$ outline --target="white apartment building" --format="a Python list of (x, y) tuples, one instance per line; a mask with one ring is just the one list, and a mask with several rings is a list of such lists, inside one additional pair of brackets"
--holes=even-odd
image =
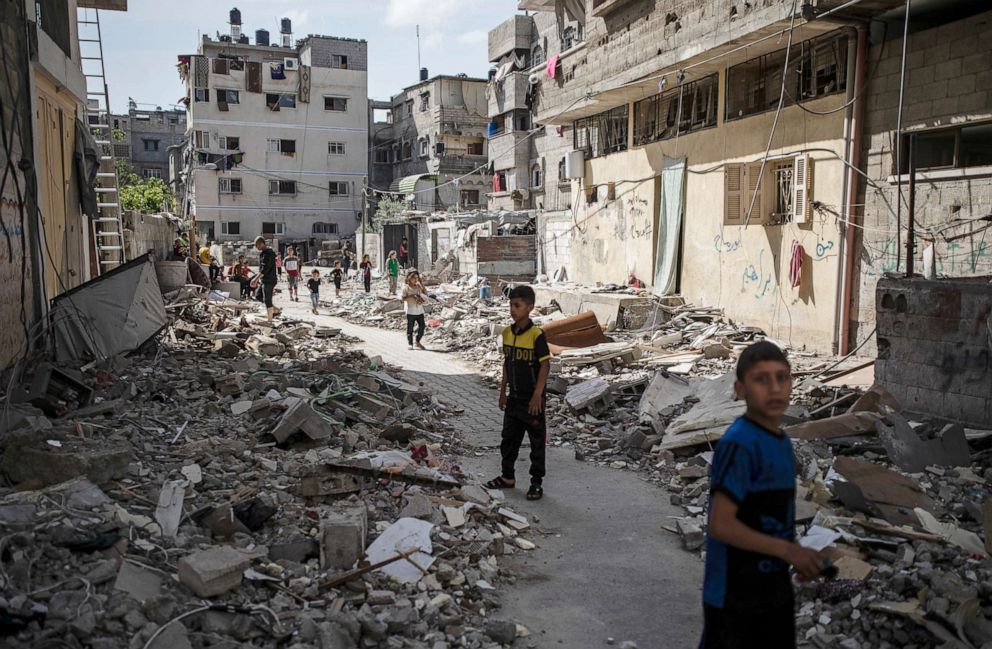
[(240, 15), (232, 15), (232, 34), (215, 40), (204, 35), (197, 55), (180, 57), (180, 71), (188, 88), (188, 152), (185, 163), (189, 189), (184, 207), (196, 221), (198, 237), (222, 241), (250, 240), (260, 234), (286, 242), (309, 242), (352, 235), (360, 224), (363, 190), (368, 168), (367, 42), (362, 40), (312, 35), (293, 44), (288, 19), (282, 21), (282, 45), (268, 45), (268, 32), (258, 29), (254, 45), (240, 31)]

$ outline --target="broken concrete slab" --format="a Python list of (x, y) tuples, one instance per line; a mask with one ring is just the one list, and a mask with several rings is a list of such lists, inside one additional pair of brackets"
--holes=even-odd
[(802, 440), (827, 439), (863, 435), (874, 431), (880, 416), (873, 412), (860, 411), (846, 413), (835, 416), (785, 427), (785, 431), (790, 438)]
[(277, 425), (271, 433), (278, 443), (283, 443), (296, 433), (302, 433), (313, 440), (320, 440), (329, 438), (334, 431), (330, 423), (313, 410), (309, 402), (293, 397), (287, 397), (284, 402), (288, 407)]
[(676, 527), (686, 550), (694, 551), (700, 548), (705, 543), (706, 535), (701, 525), (696, 520), (680, 518), (676, 520)]
[(244, 569), (250, 565), (251, 556), (229, 547), (218, 547), (188, 555), (178, 560), (178, 574), (180, 581), (198, 596), (207, 598), (220, 595), (240, 585)]
[(114, 585), (114, 589), (124, 592), (137, 601), (142, 602), (158, 597), (162, 591), (162, 578), (156, 573), (126, 561), (122, 561)]
[(961, 528), (951, 523), (941, 523), (930, 512), (918, 507), (913, 510), (919, 520), (920, 526), (928, 532), (938, 535), (948, 543), (980, 556), (985, 556), (985, 547), (981, 539), (977, 534)]
[(668, 374), (667, 372), (660, 371), (655, 373), (639, 402), (639, 412), (642, 417), (648, 419), (656, 434), (664, 434), (666, 424), (661, 414), (668, 409), (682, 404), (686, 398), (694, 394), (697, 380), (684, 378)]
[(322, 568), (331, 568), (345, 570), (352, 568), (365, 552), (368, 522), (368, 511), (363, 503), (331, 512), (321, 522), (321, 537), (320, 556)]
[(162, 535), (169, 538), (174, 538), (178, 530), (183, 511), (183, 505), (185, 494), (184, 481), (169, 481), (164, 484), (160, 492), (157, 506), (155, 512), (155, 519), (162, 531)]
[(251, 532), (235, 515), (232, 506), (227, 502), (199, 513), (193, 517), (199, 524), (209, 529), (216, 539), (227, 539), (239, 533), (247, 534)]
[(102, 484), (127, 476), (127, 467), (133, 460), (132, 446), (107, 440), (99, 442), (87, 440), (67, 440), (58, 447), (47, 444), (41, 437), (9, 446), (4, 451), (1, 468), (14, 483), (37, 480), (43, 485), (54, 485), (83, 475), (94, 483)]
[(213, 389), (219, 394), (223, 396), (227, 396), (239, 394), (244, 390), (244, 385), (242, 377), (237, 374), (214, 378)]
[(945, 426), (938, 438), (925, 441), (921, 440), (907, 420), (888, 406), (880, 406), (891, 426), (880, 420), (876, 423), (876, 429), (890, 459), (903, 470), (913, 473), (919, 472), (931, 465), (955, 467), (971, 465), (971, 454), (962, 426), (953, 424)]
[(260, 334), (254, 334), (248, 338), (245, 344), (246, 348), (261, 355), (268, 356), (279, 356), (283, 354), (285, 350), (285, 345), (274, 338)]
[(886, 406), (897, 412), (901, 412), (903, 408), (899, 400), (881, 385), (875, 384), (861, 395), (849, 408), (848, 412), (852, 413), (859, 412), (874, 412), (879, 414), (883, 414), (880, 406)]
[(367, 554), (370, 563), (376, 564), (396, 557), (411, 550), (418, 550), (407, 559), (402, 559), (383, 566), (377, 570), (403, 583), (415, 583), (425, 576), (435, 560), (432, 554), (431, 531), (435, 525), (428, 522), (412, 518), (400, 518), (388, 528), (368, 547)]
[(700, 401), (682, 415), (674, 419), (666, 429), (666, 435), (677, 435), (705, 429), (724, 428), (744, 413), (746, 406), (743, 400), (736, 400), (733, 386), (736, 379), (734, 372), (729, 372), (719, 378), (700, 382), (696, 386), (694, 397)]
[(606, 412), (613, 402), (611, 385), (601, 378), (598, 377), (569, 386), (565, 396), (565, 401), (571, 411), (577, 414), (587, 412), (594, 416), (598, 416)]

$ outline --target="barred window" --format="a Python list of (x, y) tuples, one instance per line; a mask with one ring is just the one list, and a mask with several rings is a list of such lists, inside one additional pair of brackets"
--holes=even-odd
[(627, 149), (628, 119), (628, 106), (624, 105), (586, 118), (575, 121), (574, 136), (574, 148), (585, 150), (589, 159), (602, 156)]
[(651, 142), (668, 139), (677, 135), (716, 126), (718, 75), (714, 74), (637, 102), (634, 106), (634, 145), (643, 145)]

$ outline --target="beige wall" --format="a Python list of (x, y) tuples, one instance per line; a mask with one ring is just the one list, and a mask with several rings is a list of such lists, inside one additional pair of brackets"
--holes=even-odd
[[(655, 261), (655, 228), (658, 216), (658, 180), (664, 156), (687, 157), (690, 172), (686, 183), (681, 292), (690, 302), (707, 306), (722, 306), (729, 317), (742, 324), (760, 327), (773, 337), (798, 348), (829, 352), (834, 340), (841, 234), (839, 221), (827, 211), (813, 210), (810, 224), (724, 226), (724, 163), (761, 160), (775, 114), (773, 110), (670, 140), (587, 161), (584, 186), (599, 185), (600, 202), (589, 205), (577, 182), (573, 182), (574, 224), (564, 232), (558, 226), (545, 234), (545, 259), (559, 258), (547, 252), (549, 244), (568, 249), (568, 279), (582, 283), (626, 283), (630, 271), (651, 285)], [(812, 199), (843, 214), (845, 165), (837, 158), (844, 153), (844, 110), (829, 116), (811, 116), (794, 106), (783, 109), (770, 154), (798, 153), (801, 149), (827, 149), (810, 152), (813, 182)], [(793, 289), (788, 281), (792, 240), (798, 241), (805, 250), (802, 285)], [(841, 94), (805, 104), (813, 110), (824, 111), (841, 106), (847, 98)], [(606, 202), (606, 183), (615, 182), (616, 200)], [(567, 237), (568, 241), (552, 241), (552, 236)]]

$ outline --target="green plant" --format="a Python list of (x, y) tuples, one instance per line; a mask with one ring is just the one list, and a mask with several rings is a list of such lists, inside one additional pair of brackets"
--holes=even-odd
[(175, 199), (171, 189), (161, 178), (151, 178), (139, 179), (133, 172), (130, 176), (137, 181), (121, 185), (119, 189), (121, 208), (125, 211), (137, 211), (145, 213), (157, 213), (163, 211), (171, 211), (175, 204)]

